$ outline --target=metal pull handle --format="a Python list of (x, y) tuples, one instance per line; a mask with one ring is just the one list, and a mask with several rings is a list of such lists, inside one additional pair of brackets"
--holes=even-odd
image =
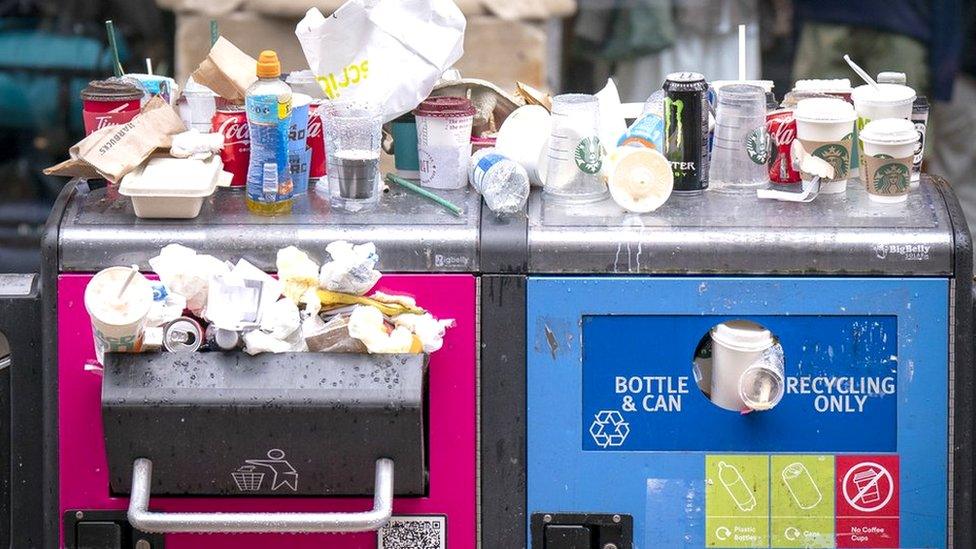
[(127, 517), (132, 527), (147, 533), (237, 533), (252, 532), (275, 533), (330, 533), (375, 531), (386, 525), (392, 516), (394, 465), (391, 459), (381, 458), (376, 461), (374, 502), (372, 510), (349, 513), (327, 512), (322, 513), (274, 512), (207, 513), (201, 512), (177, 512), (173, 513), (148, 511), (152, 476), (152, 460), (140, 458), (134, 461), (131, 493)]

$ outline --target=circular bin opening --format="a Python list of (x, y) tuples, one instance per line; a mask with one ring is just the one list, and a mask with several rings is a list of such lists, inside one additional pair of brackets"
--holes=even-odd
[(695, 351), (693, 359), (693, 374), (700, 390), (714, 405), (726, 410), (739, 412), (768, 410), (774, 407), (782, 398), (785, 387), (784, 360), (782, 348), (774, 334), (760, 324), (747, 320), (731, 320), (717, 324), (704, 334)]

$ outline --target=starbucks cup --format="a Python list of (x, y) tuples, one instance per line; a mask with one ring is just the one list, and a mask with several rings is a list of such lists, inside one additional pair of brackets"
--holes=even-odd
[(911, 121), (901, 118), (888, 118), (871, 121), (861, 130), (859, 136), (864, 153), (862, 161), (864, 168), (864, 181), (871, 200), (884, 203), (895, 203), (905, 201), (910, 190), (911, 169), (916, 146), (919, 139), (918, 133)]
[(126, 281), (132, 273), (132, 269), (127, 267), (111, 267), (98, 272), (89, 282), (85, 290), (84, 299), (85, 306), (90, 316), (97, 355), (101, 361), (105, 352), (137, 352), (141, 350), (144, 330), (153, 299), (153, 291), (150, 283), (141, 273), (135, 273), (132, 280), (120, 295)]
[(518, 108), (507, 117), (499, 129), (495, 147), (498, 152), (516, 161), (524, 167), (529, 176), (530, 184), (537, 186), (542, 186), (544, 182), (544, 173), (548, 159), (548, 145), (550, 136), (551, 116), (548, 110), (538, 105), (527, 105)]
[(711, 401), (724, 409), (739, 411), (748, 408), (747, 403), (743, 400), (740, 389), (740, 382), (743, 376), (761, 357), (763, 352), (773, 346), (774, 340), (770, 332), (758, 324), (749, 321), (738, 320), (720, 323), (711, 330), (712, 352)]
[(673, 190), (673, 172), (667, 159), (658, 151), (650, 148), (626, 146), (619, 147), (609, 154), (607, 161), (607, 176), (608, 186), (612, 199), (621, 207), (630, 212), (643, 213), (654, 211), (667, 201)]
[[(821, 181), (820, 194), (845, 193), (850, 170), (854, 123), (856, 119), (855, 109), (847, 102), (836, 98), (812, 98), (799, 101), (794, 114), (797, 126), (797, 137), (805, 153), (827, 161), (834, 167), (834, 177), (826, 181)], [(814, 176), (801, 171), (801, 177), (804, 182), (809, 182)]]
[(420, 104), (413, 112), (416, 118), (420, 181), (422, 186), (439, 189), (461, 189), (467, 185), (467, 171), (471, 153), (471, 132), (475, 110), (469, 99), (459, 97), (431, 97)]

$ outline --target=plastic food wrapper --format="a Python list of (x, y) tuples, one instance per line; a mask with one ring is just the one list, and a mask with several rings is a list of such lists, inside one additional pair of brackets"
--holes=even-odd
[(180, 294), (168, 291), (163, 283), (156, 281), (153, 285), (154, 300), (149, 312), (147, 319), (147, 327), (160, 327), (182, 316), (183, 312), (186, 308), (186, 298)]
[(146, 161), (156, 149), (170, 147), (173, 136), (186, 130), (183, 122), (173, 107), (158, 95), (144, 105), (141, 113), (125, 124), (107, 126), (95, 131), (69, 149), (70, 159), (42, 171), (47, 175), (88, 178), (104, 178), (114, 183)]
[(303, 293), (299, 300), (299, 304), (304, 306), (303, 313), (306, 317), (317, 316), (321, 310), (321, 302), (317, 292), (317, 288), (308, 288), (305, 293)]
[(336, 241), (329, 244), (325, 249), (333, 259), (322, 266), (318, 282), (320, 287), (326, 290), (357, 295), (362, 295), (369, 291), (381, 277), (381, 273), (374, 268), (379, 259), (374, 243), (354, 245), (346, 241)]
[(273, 304), (263, 313), (261, 322), (260, 329), (278, 339), (284, 340), (299, 330), (301, 323), (300, 315), (296, 304), (289, 299), (284, 298), (277, 301)]
[(369, 296), (372, 299), (385, 304), (400, 305), (408, 309), (416, 309), (423, 310), (417, 307), (416, 299), (409, 296), (403, 295), (394, 295), (385, 293), (381, 291), (377, 291)]
[(207, 57), (196, 69), (191, 76), (194, 82), (209, 88), (220, 96), (234, 103), (243, 103), (246, 89), (257, 80), (256, 71), (256, 60), (242, 51), (224, 37), (220, 37), (213, 45)]
[(224, 144), (224, 135), (221, 133), (202, 133), (194, 129), (173, 136), (170, 151), (170, 155), (177, 158), (188, 158), (200, 160), (205, 160), (220, 152)]
[(207, 308), (205, 317), (217, 327), (237, 331), (255, 327), (262, 322), (264, 311), (268, 310), (278, 299), (282, 292), (282, 283), (241, 258), (230, 272), (215, 275), (210, 279)]
[(326, 290), (319, 289), (317, 293), (322, 305), (322, 310), (330, 313), (334, 313), (336, 309), (350, 305), (365, 305), (375, 308), (385, 315), (391, 317), (406, 313), (422, 314), (426, 311), (418, 307), (404, 305), (395, 301), (387, 302), (371, 297), (359, 296)]
[(421, 315), (407, 313), (397, 316), (392, 320), (395, 326), (403, 327), (414, 333), (421, 343), (425, 353), (432, 353), (439, 350), (443, 345), (443, 338), (447, 329), (452, 327), (456, 324), (454, 319), (450, 319), (438, 320), (428, 313)]
[(317, 288), (319, 283), (319, 266), (304, 252), (292, 245), (277, 251), (276, 265), (279, 279), (283, 284), (283, 294), (296, 303), (300, 303), (302, 297), (308, 290)]
[(244, 351), (251, 355), (255, 355), (267, 352), (275, 353), (294, 352), (305, 352), (308, 350), (304, 340), (301, 336), (300, 331), (296, 331), (291, 337), (283, 340), (261, 330), (252, 330), (243, 334), (242, 338), (244, 342)]
[(159, 255), (150, 259), (149, 264), (169, 291), (180, 294), (186, 298), (186, 307), (195, 315), (202, 316), (207, 303), (209, 281), (212, 276), (227, 273), (229, 269), (227, 264), (209, 255), (197, 254), (194, 250), (178, 244), (171, 244), (163, 247)]
[(401, 353), (420, 352), (419, 345), (415, 346), (415, 337), (406, 327), (396, 327), (389, 332), (382, 312), (374, 307), (370, 306), (357, 306), (351, 314), (348, 323), (348, 331), (350, 336), (361, 341), (371, 354)]
[(367, 353), (367, 349), (363, 342), (350, 336), (348, 328), (348, 315), (337, 315), (326, 322), (316, 315), (303, 321), (302, 330), (309, 352)]
[(349, 0), (327, 18), (316, 8), (310, 9), (298, 24), (295, 31), (309, 65), (329, 99), (353, 100), (381, 106), (384, 123), (413, 109), (429, 95), (441, 74), (462, 57), (466, 22), (462, 13), (452, 0)]

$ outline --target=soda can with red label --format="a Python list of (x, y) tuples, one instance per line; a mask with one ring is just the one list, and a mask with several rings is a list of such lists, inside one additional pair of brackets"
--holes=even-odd
[(771, 182), (783, 184), (800, 182), (801, 176), (794, 163), (791, 153), (791, 148), (796, 136), (796, 123), (792, 109), (780, 109), (771, 111), (767, 115), (767, 120), (766, 124), (768, 133), (772, 141), (773, 155), (769, 165), (769, 177)]
[(231, 187), (244, 187), (246, 183), (250, 156), (250, 139), (246, 113), (242, 106), (224, 108), (218, 109), (212, 120), (212, 128), (214, 133), (221, 133), (224, 137), (224, 144), (221, 154), (224, 170), (233, 174)]
[(320, 109), (323, 103), (319, 101), (314, 101), (310, 104), (307, 138), (307, 146), (311, 149), (311, 153), (309, 169), (309, 178), (310, 182), (320, 179), (326, 176), (326, 155), (322, 116), (325, 109)]

